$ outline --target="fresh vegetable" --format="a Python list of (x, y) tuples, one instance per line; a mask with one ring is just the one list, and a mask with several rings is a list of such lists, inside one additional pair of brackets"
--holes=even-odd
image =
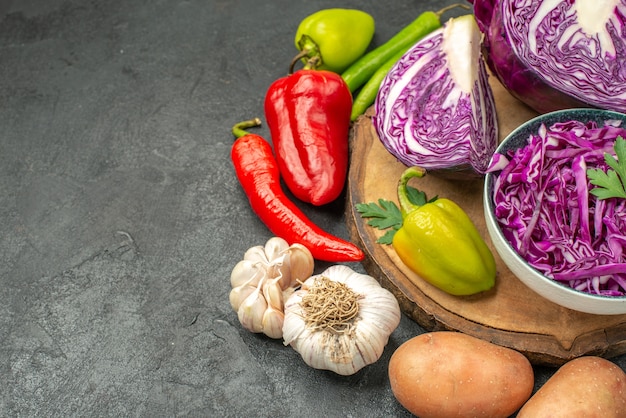
[(401, 405), (413, 414), (421, 418), (476, 417), (504, 418), (510, 416), (524, 404), (531, 396), (534, 384), (534, 373), (530, 362), (519, 352), (487, 342), (459, 332), (440, 331), (422, 334), (403, 343), (393, 354), (389, 363), (389, 376), (392, 392)]
[(608, 360), (594, 356), (583, 356), (570, 361), (560, 367), (520, 410), (517, 417), (522, 418), (548, 417), (559, 418), (583, 417), (588, 418), (626, 418), (626, 374), (619, 366)]
[[(396, 232), (402, 227), (403, 221), (402, 213), (398, 207), (394, 202), (382, 199), (378, 199), (378, 203), (357, 203), (356, 208), (363, 218), (369, 218), (368, 225), (381, 230), (386, 230), (385, 234), (380, 237), (376, 240), (377, 243), (391, 245)], [(407, 189), (415, 189), (408, 186)]]
[[(626, 199), (608, 196), (603, 200), (594, 195), (605, 193), (591, 184), (601, 178), (595, 170), (607, 171), (608, 167), (605, 153), (615, 154), (616, 149), (622, 156), (621, 161), (616, 167), (621, 176), (626, 159), (623, 155), (623, 141), (615, 141), (619, 136), (626, 137), (626, 131), (617, 120), (607, 120), (602, 127), (595, 122), (569, 121), (541, 127), (528, 138), (528, 144), (505, 155), (495, 154), (491, 170), (496, 174), (493, 194), (494, 214), (507, 241), (533, 267), (548, 277), (581, 291), (608, 296), (622, 296), (626, 294)], [(612, 189), (613, 181), (604, 185)], [(591, 180), (586, 176), (591, 173)]]
[(268, 89), (264, 104), (266, 119), (269, 127), (280, 172), (286, 185), (297, 198), (317, 206), (332, 202), (342, 193), (347, 175), (349, 155), (349, 134), (352, 97), (340, 75), (329, 71), (316, 70), (305, 68), (274, 81)]
[(285, 239), (289, 244), (299, 243), (305, 246), (316, 259), (335, 262), (361, 261), (364, 257), (364, 253), (353, 244), (330, 234), (324, 231), (307, 218), (305, 214), (292, 202), (288, 199), (281, 187), (279, 170), (270, 145), (260, 136), (248, 133), (245, 129), (254, 126), (260, 125), (261, 121), (256, 119), (239, 123), (233, 127), (233, 134), (238, 138), (235, 142), (231, 151), (231, 156), (237, 176), (248, 197), (252, 209), (274, 234)]
[(489, 66), (504, 86), (515, 96), (540, 113), (566, 108), (581, 107), (598, 107), (626, 113), (626, 0), (596, 0), (551, 0), (537, 1), (511, 0), (474, 0), (474, 13), (485, 36), (484, 43)]
[(318, 69), (322, 69), (340, 73), (361, 56), (365, 53), (372, 40), (375, 30), (375, 22), (373, 17), (364, 11), (353, 9), (332, 8), (318, 11), (304, 18), (299, 25), (295, 37), (295, 46), (302, 52), (300, 56), (304, 62), (317, 55), (320, 59)]
[(427, 11), (421, 14), (413, 21), (385, 43), (372, 50), (360, 58), (341, 74), (352, 93), (360, 88), (354, 100), (351, 117), (352, 122), (374, 103), (380, 86), (387, 73), (409, 48), (420, 39), (441, 26), (440, 18), (443, 13), (455, 7), (467, 7), (461, 4), (456, 4), (444, 8), (436, 12)]
[(599, 199), (618, 198), (626, 198), (626, 140), (619, 135), (614, 144), (614, 150), (618, 160), (612, 155), (608, 153), (604, 153), (604, 160), (608, 168), (606, 172), (598, 168), (590, 169), (586, 172), (591, 184), (599, 186), (590, 190), (590, 193)]
[(398, 302), (392, 294), (381, 286), (373, 277), (358, 273), (344, 265), (333, 265), (320, 274), (308, 278), (302, 285), (285, 303), (285, 319), (283, 327), (284, 344), (292, 346), (309, 366), (317, 369), (330, 370), (341, 375), (352, 375), (364, 367), (377, 361), (381, 356), (390, 335), (399, 325), (401, 314)]
[(379, 87), (391, 68), (399, 61), (406, 51), (402, 50), (401, 52), (395, 55), (376, 70), (371, 77), (360, 89), (353, 101), (351, 116), (351, 121), (355, 121), (360, 115), (364, 114), (367, 109), (373, 104), (379, 91)]
[(231, 306), (238, 315), (239, 322), (248, 330), (257, 333), (262, 333), (274, 339), (282, 338), (282, 330), (284, 319), (284, 302), (304, 280), (312, 275), (314, 268), (314, 260), (309, 250), (298, 242), (290, 245), (283, 239), (279, 237), (271, 237), (264, 246), (254, 246), (247, 250), (243, 259), (236, 264), (231, 273), (230, 278), (232, 289), (229, 295)]
[(382, 143), (389, 152), (407, 166), (421, 166), (433, 173), (463, 179), (479, 178), (484, 174), (498, 141), (495, 105), (480, 47), (481, 34), (472, 15), (467, 15), (449, 20), (445, 25), (418, 41), (391, 69), (381, 85), (375, 103), (374, 125)]
[(455, 203), (449, 199), (441, 198), (428, 202), (415, 203), (409, 195), (407, 184), (411, 178), (424, 176), (425, 170), (418, 167), (410, 167), (403, 173), (398, 185), (398, 197), (401, 209), (402, 223), (398, 229), (397, 210), (392, 210), (388, 218), (386, 212), (376, 210), (375, 205), (357, 205), (357, 209), (363, 217), (375, 218), (374, 225), (392, 228), (392, 245), (402, 262), (421, 278), (438, 288), (453, 295), (470, 295), (490, 289), (494, 286), (496, 273), (495, 262), (493, 255), (468, 215)]
[(450, 8), (445, 8), (438, 12), (434, 12), (430, 11), (424, 12), (402, 29), (386, 42), (372, 50), (358, 59), (342, 73), (342, 77), (346, 82), (351, 92), (355, 92), (360, 87), (367, 82), (380, 66), (384, 64), (399, 53), (405, 51), (417, 41), (437, 28), (441, 27), (440, 16)]

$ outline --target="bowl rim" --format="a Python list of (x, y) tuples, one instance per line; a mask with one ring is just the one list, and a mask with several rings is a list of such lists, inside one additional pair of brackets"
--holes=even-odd
[[(512, 257), (516, 263), (528, 270), (528, 275), (518, 278), (535, 292), (537, 286), (530, 286), (530, 275), (543, 282), (542, 288), (551, 288), (561, 293), (561, 297), (539, 294), (543, 297), (566, 307), (580, 311), (601, 314), (619, 314), (626, 313), (626, 309), (617, 313), (614, 309), (626, 307), (626, 296), (617, 296), (599, 295), (577, 290), (555, 280), (549, 278), (533, 267), (518, 253), (504, 236), (494, 213), (493, 191), (494, 181), (500, 170), (486, 173), (483, 188), (483, 203), (487, 228), (496, 249), (507, 265), (506, 257)], [(583, 108), (574, 108), (555, 111), (539, 115), (523, 123), (510, 132), (498, 145), (494, 154), (520, 147), (524, 145), (511, 146), (511, 141), (525, 141), (528, 137), (518, 137), (525, 132), (536, 133), (543, 123), (548, 127), (555, 123), (572, 120), (597, 121), (603, 121), (611, 119), (622, 120), (626, 125), (626, 114), (608, 110)], [(578, 302), (587, 301), (584, 305), (574, 307), (567, 303), (566, 299), (576, 298)], [(587, 305), (591, 302), (601, 302), (606, 308), (599, 308)], [(497, 239), (493, 239), (495, 234)]]

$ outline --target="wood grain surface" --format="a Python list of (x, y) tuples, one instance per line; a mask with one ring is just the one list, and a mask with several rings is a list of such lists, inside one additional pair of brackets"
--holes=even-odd
[[(564, 308), (545, 299), (528, 288), (512, 274), (495, 252), (487, 234), (482, 203), (482, 180), (468, 182), (448, 180), (432, 176), (412, 180), (410, 184), (424, 191), (431, 197), (436, 195), (454, 200), (468, 213), (494, 253), (497, 264), (497, 285), (488, 292), (467, 297), (452, 296), (428, 284), (405, 266), (397, 256), (392, 247), (375, 243), (382, 232), (370, 227), (354, 208), (357, 203), (375, 202), (380, 198), (397, 202), (396, 189), (397, 182), (405, 167), (384, 149), (371, 122), (372, 108), (354, 123), (351, 135), (351, 165), (349, 173), (347, 221), (351, 236), (366, 252), (365, 269), (396, 295), (404, 313), (427, 330), (456, 330), (523, 352), (533, 364), (557, 366), (582, 355), (597, 355), (609, 358), (626, 352), (626, 315), (604, 316), (583, 313)], [(520, 124), (537, 115), (507, 93), (496, 81), (491, 81), (497, 105), (500, 140)]]

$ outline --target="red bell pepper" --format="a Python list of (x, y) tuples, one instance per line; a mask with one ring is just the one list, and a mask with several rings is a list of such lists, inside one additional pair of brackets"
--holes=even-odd
[(317, 206), (329, 203), (339, 197), (343, 190), (347, 174), (349, 155), (349, 135), (352, 97), (347, 85), (340, 75), (330, 71), (309, 69), (305, 67), (275, 81), (269, 88), (265, 98), (265, 114), (280, 172), (287, 187), (299, 199)]

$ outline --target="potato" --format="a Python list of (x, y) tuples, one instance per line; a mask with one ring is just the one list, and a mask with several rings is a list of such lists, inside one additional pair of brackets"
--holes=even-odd
[(538, 390), (522, 408), (518, 414), (518, 418), (531, 417), (560, 417), (575, 418), (579, 417), (590, 418), (609, 418), (626, 417), (626, 375), (620, 367), (608, 360), (593, 356), (586, 356), (569, 361), (559, 368), (553, 376)]
[(520, 408), (531, 396), (534, 384), (534, 374), (532, 366), (526, 357), (517, 351), (496, 345), (459, 332), (440, 331), (423, 334), (413, 338), (402, 344), (392, 355), (389, 365), (389, 378), (393, 394), (403, 407), (420, 418), (471, 417), (508, 417)]

